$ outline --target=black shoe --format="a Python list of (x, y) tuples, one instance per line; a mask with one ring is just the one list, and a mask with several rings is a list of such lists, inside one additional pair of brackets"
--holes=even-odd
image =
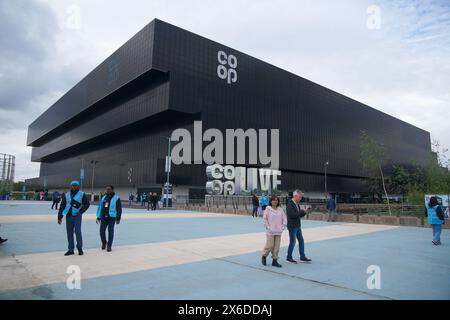
[(306, 257), (302, 258), (299, 260), (302, 262), (311, 262), (312, 260)]
[(277, 260), (274, 259), (272, 263), (272, 266), (280, 268), (283, 266), (279, 264)]
[(433, 240), (432, 242), (434, 245), (438, 245), (438, 242), (437, 242)]
[(110, 248), (109, 246), (107, 249), (107, 252), (111, 252), (112, 250), (111, 246)]
[(82, 249), (78, 249), (78, 253), (81, 257), (84, 253)]
[(262, 263), (265, 267), (267, 265), (267, 261), (265, 260), (267, 260), (265, 256), (262, 256)]
[(0, 244), (5, 242), (9, 240), (7, 239), (0, 238)]
[(296, 265), (297, 261), (291, 258), (290, 258), (285, 259), (289, 262), (294, 263), (295, 263)]
[(102, 244), (101, 249), (104, 250), (106, 249), (106, 244)]
[(68, 251), (63, 255), (66, 256), (74, 255), (74, 251), (68, 250), (70, 251)]

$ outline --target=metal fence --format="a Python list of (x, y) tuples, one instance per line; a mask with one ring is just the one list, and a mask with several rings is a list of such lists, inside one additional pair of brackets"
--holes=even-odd
[[(173, 206), (175, 207), (196, 207), (219, 208), (245, 209), (250, 210), (253, 206), (251, 196), (219, 196), (207, 195), (204, 200), (202, 199), (190, 199), (186, 196), (179, 196), (174, 199)], [(364, 204), (360, 203), (356, 204), (342, 203), (337, 203), (337, 212), (342, 213), (362, 215), (362, 214), (379, 215), (389, 215), (389, 210), (387, 204)], [(424, 216), (424, 206), (405, 204), (390, 204), (391, 212), (393, 216)], [(313, 212), (319, 212), (324, 213), (327, 211), (325, 202), (301, 202), (301, 206), (310, 207)], [(281, 205), (284, 209), (288, 199), (287, 197), (279, 197)]]

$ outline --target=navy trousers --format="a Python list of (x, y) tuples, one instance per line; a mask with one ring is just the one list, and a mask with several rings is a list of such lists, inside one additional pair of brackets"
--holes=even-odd
[[(102, 243), (103, 244), (107, 244), (107, 247), (111, 247), (113, 242), (114, 234), (114, 227), (117, 219), (113, 218), (109, 217), (110, 218), (103, 218), (101, 219), (100, 230), (100, 235)], [(108, 229), (108, 240), (106, 240), (106, 229)]]
[(68, 244), (68, 249), (69, 251), (73, 251), (75, 246), (74, 243), (74, 232), (75, 234), (77, 245), (77, 249), (81, 250), (83, 245), (82, 240), (81, 226), (82, 224), (82, 214), (78, 214), (77, 216), (72, 216), (71, 214), (67, 214), (66, 219), (66, 225)]

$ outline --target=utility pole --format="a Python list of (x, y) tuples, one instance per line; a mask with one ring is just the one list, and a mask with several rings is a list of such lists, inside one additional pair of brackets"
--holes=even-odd
[(84, 167), (84, 157), (81, 158), (81, 162), (80, 179), (80, 189), (83, 190), (83, 182), (85, 174)]
[(92, 164), (93, 164), (92, 172), (91, 189), (91, 200), (93, 203), (94, 199), (94, 183), (95, 171), (95, 167), (97, 163), (99, 163), (100, 162), (96, 160), (92, 160), (91, 163)]
[(166, 139), (168, 139), (168, 150), (166, 158), (166, 164), (165, 168), (167, 176), (166, 175), (165, 194), (165, 205), (168, 209), (169, 203), (169, 183), (170, 179), (171, 163), (171, 154), (170, 156), (171, 150), (171, 138), (170, 136)]
[(324, 169), (325, 181), (325, 196), (328, 197), (327, 182), (327, 168), (329, 164), (329, 161), (326, 161), (324, 165)]

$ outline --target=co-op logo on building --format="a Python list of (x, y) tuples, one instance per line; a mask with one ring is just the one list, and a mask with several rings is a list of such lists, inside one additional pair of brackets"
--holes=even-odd
[(220, 79), (227, 80), (228, 85), (229, 84), (237, 82), (237, 72), (236, 70), (238, 63), (237, 57), (231, 54), (227, 54), (223, 51), (218, 51), (217, 56), (217, 57), (219, 64), (217, 68), (217, 74)]
[[(219, 194), (228, 195), (249, 193), (254, 191), (263, 192), (272, 192), (278, 189), (281, 183), (279, 165), (279, 129), (270, 129), (270, 155), (268, 148), (269, 129), (263, 129), (225, 129), (225, 137), (222, 131), (213, 127), (203, 132), (202, 121), (195, 121), (193, 127), (193, 139), (189, 130), (183, 128), (172, 131), (171, 141), (179, 142), (172, 148), (171, 157), (173, 165), (189, 164), (207, 164), (206, 174), (207, 178), (206, 187), (208, 194)], [(258, 168), (250, 166), (253, 165), (264, 166)], [(205, 141), (208, 145), (204, 146)]]

